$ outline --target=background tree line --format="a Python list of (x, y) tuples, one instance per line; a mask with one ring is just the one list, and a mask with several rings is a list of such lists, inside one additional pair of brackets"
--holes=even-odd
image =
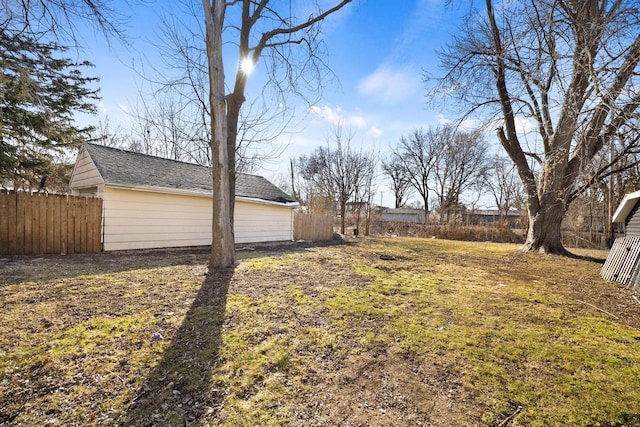
[[(520, 227), (527, 229), (527, 198), (516, 167), (510, 159), (491, 146), (483, 132), (479, 130), (463, 130), (451, 124), (411, 130), (392, 146), (384, 157), (374, 150), (354, 149), (354, 135), (345, 133), (340, 126), (336, 127), (323, 146), (318, 147), (311, 153), (291, 160), (289, 177), (280, 176), (278, 184), (289, 191), (309, 210), (335, 214), (340, 222), (341, 233), (345, 232), (347, 218), (351, 215), (351, 224), (367, 233), (371, 215), (370, 209), (381, 202), (379, 198), (383, 183), (393, 192), (394, 208), (408, 207), (424, 209), (426, 222), (432, 224), (459, 224), (465, 222), (465, 215), (477, 210), (496, 209), (503, 220), (515, 210), (520, 211)], [(570, 233), (574, 244), (599, 244), (601, 235), (608, 236), (609, 216), (624, 195), (640, 187), (640, 168), (636, 153), (630, 150), (624, 157), (630, 166), (599, 180), (587, 183), (564, 219), (564, 233)], [(608, 167), (603, 160), (612, 157), (605, 149), (601, 155), (602, 167)], [(534, 165), (535, 174), (541, 173)]]
[(341, 126), (336, 127), (324, 146), (317, 147), (312, 153), (291, 160), (290, 179), (280, 179), (280, 185), (289, 189), (300, 202), (313, 210), (334, 212), (341, 220), (341, 230), (344, 234), (346, 214), (349, 206), (359, 214), (355, 218), (360, 218), (360, 210), (367, 218), (369, 208), (376, 204), (381, 184), (385, 182), (394, 193), (395, 209), (410, 206), (424, 209), (426, 222), (445, 223), (460, 222), (464, 211), (493, 203), (505, 217), (511, 208), (522, 209), (522, 191), (514, 169), (504, 157), (490, 154), (489, 144), (481, 131), (466, 131), (457, 129), (452, 124), (411, 131), (390, 148), (390, 153), (383, 158), (373, 150), (354, 149), (352, 134), (346, 135)]

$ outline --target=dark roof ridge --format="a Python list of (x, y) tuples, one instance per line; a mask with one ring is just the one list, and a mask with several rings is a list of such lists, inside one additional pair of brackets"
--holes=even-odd
[(142, 153), (117, 147), (108, 146), (91, 142), (86, 142), (83, 144), (91, 145), (102, 148), (119, 151), (123, 153), (139, 156), (151, 158), (159, 160), (168, 161), (187, 165), (200, 167), (210, 169), (210, 166), (207, 166), (195, 163), (187, 162), (180, 160), (173, 159), (150, 154)]

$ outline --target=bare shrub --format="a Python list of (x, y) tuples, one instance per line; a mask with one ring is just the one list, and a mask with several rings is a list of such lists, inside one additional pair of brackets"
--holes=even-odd
[(499, 223), (480, 225), (447, 224), (439, 225), (429, 225), (414, 223), (382, 221), (378, 220), (373, 223), (371, 229), (371, 234), (379, 236), (394, 236), (430, 238), (431, 237), (454, 240), (473, 241), (488, 241), (504, 243), (524, 243), (524, 235), (515, 232), (509, 227), (507, 223)]

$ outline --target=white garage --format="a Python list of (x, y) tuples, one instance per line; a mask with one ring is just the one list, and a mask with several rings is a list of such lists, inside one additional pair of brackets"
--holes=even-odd
[[(207, 167), (86, 143), (81, 149), (72, 173), (70, 187), (74, 195), (94, 195), (103, 199), (103, 224), (102, 241), (103, 251), (211, 245), (212, 199), (211, 170)], [(293, 210), (299, 203), (263, 177), (254, 175), (238, 174), (236, 181), (236, 194), (234, 227), (236, 243), (249, 243), (293, 240)]]

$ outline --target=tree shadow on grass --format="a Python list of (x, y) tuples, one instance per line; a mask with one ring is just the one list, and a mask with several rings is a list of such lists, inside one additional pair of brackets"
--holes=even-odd
[(146, 379), (141, 387), (132, 393), (132, 399), (120, 425), (135, 426), (168, 425), (186, 425), (198, 422), (205, 414), (210, 416), (221, 408), (224, 391), (213, 390), (210, 383), (212, 371), (217, 364), (221, 340), (228, 289), (235, 270), (230, 269), (223, 271), (213, 271), (208, 275), (161, 360)]
[(574, 259), (600, 264), (604, 264), (606, 260), (602, 258), (576, 254), (571, 252), (567, 251), (567, 257)]

